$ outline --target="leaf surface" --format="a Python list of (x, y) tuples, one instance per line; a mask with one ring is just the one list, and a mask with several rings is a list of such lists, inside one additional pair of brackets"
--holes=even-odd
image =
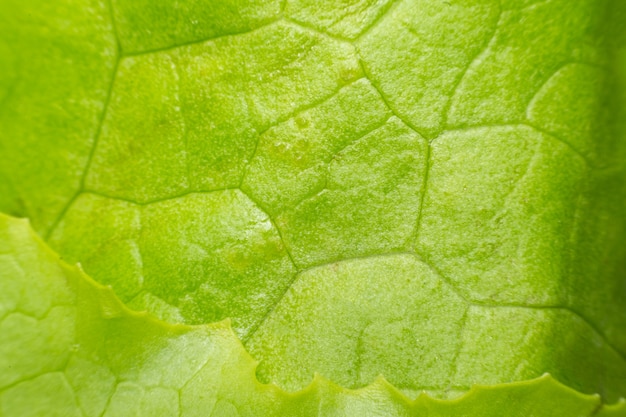
[(34, 226), (67, 261), (80, 263), (99, 282), (111, 285), (124, 304), (173, 323), (202, 324), (230, 318), (236, 335), (259, 362), (258, 378), (290, 390), (305, 389), (316, 372), (347, 388), (367, 387), (380, 374), (412, 399), (425, 390), (438, 397), (454, 397), (479, 385), (534, 380), (547, 372), (571, 388), (613, 402), (626, 393), (626, 312), (623, 308), (626, 219), (623, 34), (617, 23), (624, 12), (619, 2), (584, 0), (573, 6), (565, 0), (422, 0), (313, 2), (309, 0), (197, 2), (62, 0), (54, 2), (0, 0), (0, 151), (0, 209), (31, 218)]
[(208, 416), (282, 416), (359, 416), (364, 414), (386, 416), (529, 416), (626, 416), (624, 402), (610, 406), (603, 406), (598, 395), (584, 395), (562, 385), (548, 375), (535, 380), (489, 387), (476, 386), (459, 399), (444, 401), (422, 395), (413, 402), (382, 379), (360, 390), (346, 390), (318, 376), (309, 386), (298, 392), (288, 393), (273, 385), (263, 385), (256, 380), (254, 370), (256, 364), (246, 352), (227, 322), (198, 326), (172, 325), (157, 320), (148, 314), (129, 311), (109, 289), (94, 282), (77, 267), (66, 264), (39, 239), (26, 221), (0, 215), (0, 287), (1, 291), (0, 330), (0, 415), (13, 416)]

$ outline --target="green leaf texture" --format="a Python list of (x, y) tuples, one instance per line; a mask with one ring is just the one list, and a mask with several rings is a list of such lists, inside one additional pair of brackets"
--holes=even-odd
[[(60, 256), (111, 288), (127, 307), (154, 315), (171, 326), (130, 312), (70, 268), (56, 265), (53, 255), (9, 219), (4, 241), (0, 307), (6, 311), (1, 344), (5, 415), (34, 401), (78, 408), (85, 415), (132, 415), (131, 404), (147, 415), (252, 415), (267, 406), (260, 415), (334, 415), (412, 415), (610, 415), (624, 408), (597, 408), (626, 395), (626, 153), (626, 37), (623, 26), (626, 4), (618, 0), (391, 0), (203, 0), (0, 0), (0, 211), (26, 218)], [(222, 321), (228, 318), (243, 348)]]
[(547, 375), (534, 380), (491, 387), (475, 386), (460, 399), (444, 401), (422, 395), (411, 401), (381, 378), (371, 385), (359, 390), (347, 390), (317, 376), (309, 386), (298, 392), (288, 393), (273, 385), (262, 385), (254, 377), (255, 363), (240, 343), (227, 322), (198, 326), (172, 325), (161, 322), (144, 313), (135, 313), (124, 307), (110, 289), (94, 282), (78, 268), (67, 265), (39, 239), (26, 221), (0, 215), (0, 370), (0, 416), (152, 416), (398, 416), (537, 416), (626, 416), (626, 401), (606, 407), (597, 395), (583, 395), (563, 386)]

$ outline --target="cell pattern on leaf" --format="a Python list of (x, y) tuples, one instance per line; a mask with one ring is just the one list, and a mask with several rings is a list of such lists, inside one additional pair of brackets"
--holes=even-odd
[[(0, 150), (8, 162), (0, 167), (0, 209), (32, 218), (34, 226), (67, 261), (80, 263), (88, 274), (111, 287), (129, 307), (147, 311), (167, 321), (199, 324), (231, 318), (234, 330), (259, 362), (258, 377), (294, 390), (308, 385), (315, 371), (351, 389), (367, 385), (380, 374), (411, 396), (425, 389), (443, 397), (468, 390), (471, 384), (527, 380), (549, 371), (579, 390), (617, 399), (626, 382), (626, 312), (619, 306), (626, 294), (619, 264), (626, 254), (621, 242), (626, 231), (623, 160), (626, 150), (604, 105), (611, 92), (602, 4), (585, 0), (573, 7), (566, 1), (486, 0), (342, 0), (337, 2), (232, 0), (217, 2), (84, 1), (85, 9), (47, 10), (35, 15), (8, 0), (0, 8), (15, 8), (30, 25), (17, 25), (0, 16), (0, 39), (28, 43), (58, 35), (29, 53), (42, 57), (27, 71), (17, 70), (29, 57), (0, 42), (8, 75), (0, 86)], [(46, 15), (54, 16), (46, 31), (36, 29)], [(66, 28), (60, 15), (85, 24)], [(47, 67), (46, 89), (37, 79)], [(34, 174), (19, 176), (26, 166)]]

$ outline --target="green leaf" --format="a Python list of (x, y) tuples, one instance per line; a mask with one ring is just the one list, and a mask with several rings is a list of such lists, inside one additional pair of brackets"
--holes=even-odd
[[(553, 383), (537, 379), (547, 372), (572, 389), (614, 402), (626, 393), (625, 239), (626, 235), (626, 102), (623, 17), (626, 9), (618, 0), (548, 1), (517, 0), (279, 1), (236, 0), (187, 2), (111, 0), (0, 0), (0, 211), (30, 218), (34, 227), (65, 260), (82, 265), (98, 282), (110, 285), (125, 305), (174, 323), (205, 324), (230, 318), (236, 334), (258, 362), (257, 377), (292, 391), (304, 389), (317, 373), (351, 390), (368, 386), (380, 375), (412, 399), (424, 390), (444, 399), (470, 392), (461, 402), (466, 405), (490, 390), (470, 391), (475, 384), (490, 384), (539, 396), (542, 408)], [(355, 393), (316, 381), (311, 395), (339, 414), (353, 396), (362, 407), (370, 389), (395, 399), (383, 403), (388, 411), (406, 404), (385, 382)], [(241, 366), (252, 373), (251, 359), (231, 361), (214, 383), (224, 384), (224, 415), (246, 397), (228, 378)], [(28, 346), (53, 349), (67, 340), (53, 332), (47, 341), (0, 344), (0, 348), (19, 355)], [(224, 346), (224, 355), (246, 356), (234, 339)], [(483, 415), (501, 415), (502, 403), (484, 404)], [(152, 336), (132, 342), (149, 350)], [(7, 307), (20, 298), (7, 291)], [(170, 328), (156, 323), (155, 334)]]
[(317, 376), (309, 386), (298, 392), (288, 393), (273, 385), (260, 384), (253, 373), (256, 364), (243, 348), (227, 322), (198, 326), (173, 325), (158, 321), (148, 314), (129, 311), (115, 296), (110, 289), (94, 282), (79, 269), (64, 263), (30, 229), (28, 222), (0, 215), (0, 369), (0, 416), (183, 416), (315, 416), (360, 416), (364, 414), (386, 416), (546, 416), (625, 416), (625, 402), (610, 406), (603, 406), (598, 395), (583, 395), (563, 386), (547, 375), (534, 380), (491, 387), (475, 386), (461, 398), (445, 401), (422, 395), (412, 402), (381, 378), (361, 390), (347, 390)]

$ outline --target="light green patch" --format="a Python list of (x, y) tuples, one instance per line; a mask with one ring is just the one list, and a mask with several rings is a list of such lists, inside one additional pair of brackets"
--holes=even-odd
[[(603, 105), (602, 101), (606, 100), (605, 93), (606, 85), (605, 72), (598, 68), (580, 64), (568, 64), (558, 71), (542, 86), (528, 106), (527, 115), (530, 122), (568, 143), (575, 150), (598, 164), (602, 165), (612, 158), (605, 149), (595, 149), (606, 145), (601, 137), (611, 135), (608, 125), (609, 108)], [(557, 104), (562, 102), (572, 103), (571, 106), (564, 107)], [(596, 114), (589, 114), (589, 109), (595, 109)], [(570, 85), (578, 85), (576, 89), (567, 88)]]
[[(490, 42), (466, 70), (452, 95), (447, 122), (447, 128), (524, 122), (527, 106), (544, 84), (566, 65), (573, 63), (600, 65), (605, 63), (607, 58), (601, 35), (604, 16), (597, 2), (587, 1), (580, 2), (575, 8), (567, 7), (572, 4), (566, 0), (540, 1), (531, 7), (502, 11), (498, 25)], [(595, 112), (597, 108), (588, 107), (586, 112)], [(594, 113), (585, 113), (586, 117), (594, 117)], [(560, 113), (554, 116), (560, 119), (564, 116)], [(584, 86), (590, 81), (584, 80)], [(549, 20), (550, 25), (544, 25)]]
[(347, 387), (356, 388), (367, 385), (379, 375), (384, 375), (392, 384), (414, 398), (421, 389), (446, 390), (453, 386), (451, 375), (456, 354), (460, 348), (459, 337), (467, 307), (466, 303), (439, 279), (436, 274), (412, 255), (398, 254), (334, 263), (302, 272), (281, 303), (268, 317), (247, 343), (251, 352), (260, 362), (258, 373), (262, 381), (281, 381), (285, 389), (294, 390), (306, 386), (316, 372), (329, 379)]
[(489, 43), (500, 14), (498, 0), (457, 1), (407, 0), (401, 2), (356, 43), (365, 68), (372, 81), (384, 95), (391, 108), (405, 121), (429, 138), (438, 134), (445, 125), (450, 100), (469, 66)]
[(448, 132), (434, 141), (432, 146), (429, 176), (416, 249), (470, 299), (487, 303), (513, 303), (521, 305), (559, 305), (562, 295), (567, 297), (567, 288), (562, 281), (567, 279), (571, 257), (571, 230), (576, 227), (576, 211), (579, 197), (583, 190), (587, 168), (583, 160), (565, 145), (526, 126), (482, 128)]
[(381, 127), (356, 141), (337, 153), (328, 165), (328, 179), (324, 188), (317, 193), (297, 203), (295, 207), (277, 216), (277, 226), (281, 228), (286, 245), (291, 248), (294, 260), (298, 266), (305, 267), (333, 260), (401, 250), (415, 229), (415, 225), (406, 219), (416, 219), (422, 191), (421, 182), (425, 167), (426, 144), (422, 138), (393, 116)]
[(366, 79), (360, 79), (338, 91), (336, 95), (321, 104), (303, 112), (278, 125), (267, 130), (260, 138), (254, 159), (251, 160), (242, 188), (272, 214), (279, 213), (295, 205), (325, 188), (328, 182), (329, 165), (340, 151), (383, 125), (391, 115), (378, 93)]
[(320, 2), (312, 0), (294, 0), (285, 3), (285, 15), (303, 25), (309, 25), (330, 35), (353, 40), (381, 19), (393, 4), (394, 0), (343, 0), (332, 2)]
[[(478, 379), (489, 385), (502, 380), (518, 381), (535, 378), (546, 372), (575, 389), (585, 392), (595, 392), (606, 398), (618, 399), (622, 395), (626, 365), (621, 355), (603, 340), (591, 326), (575, 314), (563, 309), (532, 309), (516, 307), (491, 307), (474, 305), (469, 308), (457, 361), (456, 372), (452, 379), (458, 385), (462, 386)], [(550, 349), (539, 350), (534, 347), (542, 343), (549, 345)]]
[[(83, 194), (70, 208), (51, 239), (73, 263), (81, 260), (85, 269), (98, 271), (97, 277), (102, 283), (112, 284), (123, 301), (132, 301), (133, 308), (146, 309), (163, 318), (178, 318), (190, 323), (203, 323), (221, 320), (230, 317), (239, 335), (244, 336), (285, 291), (293, 278), (295, 269), (270, 218), (240, 191), (226, 190), (207, 193), (191, 194), (183, 197), (142, 205), (120, 201), (91, 194)], [(82, 233), (88, 225), (94, 225), (89, 236)], [(116, 260), (107, 265), (101, 263), (103, 259)], [(126, 227), (115, 227), (118, 221)]]

